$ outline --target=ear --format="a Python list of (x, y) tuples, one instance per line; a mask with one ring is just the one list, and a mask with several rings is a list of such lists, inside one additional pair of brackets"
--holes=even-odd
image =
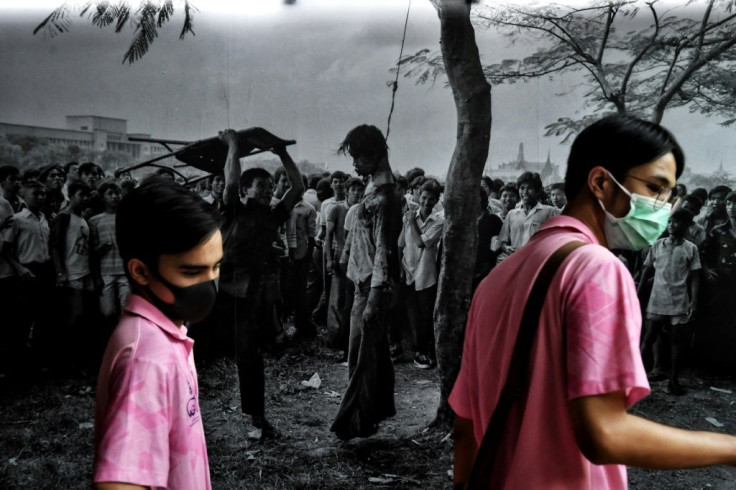
[(599, 200), (604, 200), (606, 193), (606, 188), (609, 186), (608, 171), (600, 166), (596, 166), (589, 171), (587, 183), (590, 192)]
[(149, 284), (151, 276), (151, 273), (147, 266), (141, 260), (136, 258), (131, 258), (127, 263), (127, 269), (130, 276), (137, 284), (141, 286), (145, 286)]

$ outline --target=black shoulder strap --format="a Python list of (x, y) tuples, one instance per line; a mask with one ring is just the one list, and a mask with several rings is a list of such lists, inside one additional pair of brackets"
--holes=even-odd
[(510, 364), (508, 376), (499, 400), (493, 413), (475, 460), (474, 465), (466, 489), (471, 490), (486, 490), (490, 487), (491, 475), (505, 425), (512, 407), (514, 403), (525, 399), (529, 378), (529, 369), (531, 349), (538, 327), (539, 320), (547, 291), (560, 265), (570, 253), (585, 244), (575, 240), (564, 245), (554, 252), (546, 262), (536, 279), (526, 303)]

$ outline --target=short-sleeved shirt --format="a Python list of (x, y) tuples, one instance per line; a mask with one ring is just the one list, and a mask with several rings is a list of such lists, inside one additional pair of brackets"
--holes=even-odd
[(142, 296), (129, 294), (123, 315), (108, 343), (99, 373), (96, 393), (94, 482), (121, 482), (158, 488), (201, 490), (211, 488), (206, 444), (198, 399), (198, 381), (192, 353), (193, 341), (187, 337), (185, 327), (178, 327)]
[(250, 198), (245, 204), (235, 198), (232, 203), (227, 203), (223, 214), (225, 221), (223, 228), (224, 241), (223, 245), (224, 257), (221, 267), (219, 286), (225, 293), (238, 297), (246, 297), (249, 285), (253, 280), (259, 281), (272, 271), (277, 270), (280, 260), (280, 248), (273, 247), (282, 241), (278, 228), (289, 219), (290, 212), (282, 201), (272, 207), (265, 206)]
[(391, 287), (397, 283), (400, 269), (400, 259), (398, 255), (398, 239), (401, 229), (400, 206), (393, 181), (386, 178), (387, 182), (379, 185), (370, 184), (356, 210), (353, 224), (350, 234), (350, 252), (346, 276), (357, 285), (369, 280), (372, 287)]
[(531, 353), (530, 384), (524, 412), (518, 405), (512, 408), (495, 467), (493, 488), (522, 489), (623, 489), (627, 487), (625, 465), (595, 465), (584, 456), (576, 442), (568, 406), (571, 399), (620, 391), (625, 392), (627, 407), (649, 394), (649, 387), (639, 352), (641, 313), (633, 279), (623, 263), (608, 250), (598, 244), (594, 235), (583, 223), (569, 216), (552, 217), (525, 246), (493, 269), (476, 290), (468, 316), (461, 369), (448, 401), (458, 416), (472, 420), (476, 442), (480, 444), (505, 382), (523, 312), (534, 281), (546, 260), (562, 245), (574, 241), (588, 243), (568, 255), (553, 279), (544, 303)]
[(4, 241), (13, 243), (16, 251), (18, 261), (22, 264), (39, 263), (43, 263), (50, 260), (49, 246), (50, 228), (48, 222), (42, 213), (36, 215), (27, 208), (13, 215), (12, 226), (8, 231)]
[(697, 246), (688, 240), (684, 240), (680, 243), (673, 242), (671, 236), (657, 240), (650, 249), (644, 262), (645, 266), (654, 267), (655, 271), (652, 289), (646, 313), (671, 316), (687, 314), (689, 305), (687, 281), (691, 271), (700, 270), (701, 265)]
[(102, 244), (110, 243), (113, 246), (108, 250), (99, 259), (99, 271), (102, 276), (125, 275), (124, 265), (119, 253), (116, 237), (116, 214), (112, 213), (102, 213), (89, 219), (90, 231), (90, 241), (92, 250), (94, 250)]
[(414, 232), (410, 230), (410, 225), (407, 218), (403, 217), (403, 228), (400, 240), (400, 247), (403, 243), (403, 251), (401, 263), (405, 274), (407, 286), (413, 284), (416, 291), (420, 291), (434, 286), (437, 282), (439, 271), (437, 265), (437, 256), (445, 220), (441, 214), (435, 213), (429, 215), (426, 220), (422, 221), (419, 209), (415, 212), (417, 224), (421, 232), (421, 239), (424, 243), (424, 247), (419, 247), (419, 243), (416, 239)]
[(345, 237), (345, 218), (349, 209), (347, 205), (343, 206), (336, 205), (331, 207), (326, 217), (326, 222), (334, 224), (332, 246), (333, 252), (341, 252), (344, 245)]
[(705, 241), (707, 237), (705, 230), (702, 226), (698, 224), (693, 222), (688, 229), (685, 238), (693, 243), (699, 248)]
[(347, 201), (344, 199), (338, 201), (334, 196), (329, 198), (322, 202), (319, 209), (317, 222), (319, 226), (326, 226), (327, 218), (330, 213), (332, 208), (336, 206), (344, 206), (347, 210)]
[(89, 227), (86, 221), (81, 217), (67, 211), (62, 211), (57, 218), (58, 219), (65, 213), (69, 213), (69, 222), (64, 239), (64, 255), (61, 257), (65, 264), (67, 271), (67, 276), (70, 281), (80, 279), (90, 274), (89, 259)]
[(358, 208), (358, 204), (354, 204), (349, 208), (344, 221), (344, 230), (349, 233), (352, 229), (355, 220), (355, 216)]
[(504, 220), (504, 222), (498, 237), (499, 246), (504, 243), (518, 249), (527, 243), (533, 234), (550, 218), (559, 214), (560, 212), (557, 208), (539, 203), (537, 203), (527, 214), (522, 206), (509, 211)]
[(292, 255), (295, 260), (303, 259), (306, 256), (309, 249), (309, 239), (316, 237), (316, 219), (317, 213), (313, 206), (303, 199), (295, 205), (286, 224), (287, 243), (290, 250), (292, 250)]

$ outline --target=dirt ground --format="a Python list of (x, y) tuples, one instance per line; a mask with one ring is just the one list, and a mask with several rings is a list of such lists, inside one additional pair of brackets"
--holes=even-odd
[[(240, 412), (236, 370), (232, 360), (219, 360), (200, 367), (200, 401), (205, 427), (214, 489), (337, 489), (370, 488), (451, 488), (452, 442), (447, 429), (427, 429), (439, 400), (436, 372), (419, 370), (408, 364), (396, 365), (397, 416), (383, 423), (378, 433), (372, 438), (341, 442), (328, 431), (346, 383), (346, 370), (331, 351), (322, 349), (317, 341), (287, 348), (279, 354), (267, 357), (267, 413), (283, 437), (261, 442), (248, 439), (249, 419)], [(91, 476), (94, 399), (94, 381), (92, 377), (61, 381), (48, 375), (32, 385), (0, 387), (0, 407), (4, 416), (0, 431), (0, 489), (28, 488), (68, 489), (88, 488)], [(635, 406), (634, 413), (685, 428), (736, 433), (736, 384), (731, 381), (706, 382), (686, 375), (683, 380), (690, 390), (683, 398), (664, 394), (665, 382), (654, 383), (652, 395)], [(718, 467), (700, 470), (670, 471), (629, 470), (630, 487), (636, 489), (736, 489), (736, 468)], [(319, 388), (303, 386), (316, 372), (321, 380)], [(705, 417), (711, 417), (724, 426), (716, 428)]]

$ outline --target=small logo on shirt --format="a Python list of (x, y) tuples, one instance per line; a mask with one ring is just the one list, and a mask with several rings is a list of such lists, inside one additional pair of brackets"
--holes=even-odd
[(199, 411), (197, 401), (194, 395), (193, 389), (191, 383), (187, 380), (190, 397), (186, 405), (186, 411), (191, 421), (191, 425), (195, 424), (199, 419), (197, 415)]

